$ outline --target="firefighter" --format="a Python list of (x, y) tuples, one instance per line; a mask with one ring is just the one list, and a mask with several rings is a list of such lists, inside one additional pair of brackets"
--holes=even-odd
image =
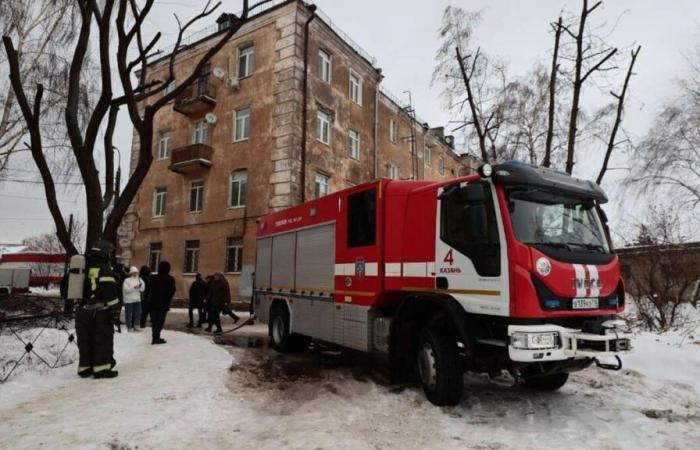
[(116, 283), (110, 263), (110, 256), (113, 250), (113, 245), (107, 241), (99, 240), (89, 250), (86, 260), (86, 278), (83, 298), (79, 303), (76, 315), (76, 325), (77, 341), (79, 349), (79, 363), (78, 374), (84, 378), (92, 376), (96, 378), (112, 378), (118, 375), (117, 371), (112, 370), (116, 362), (113, 358), (113, 341), (115, 317), (119, 313), (120, 309)]

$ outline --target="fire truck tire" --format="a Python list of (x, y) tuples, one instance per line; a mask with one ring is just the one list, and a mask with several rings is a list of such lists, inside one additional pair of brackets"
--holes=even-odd
[(446, 406), (458, 404), (462, 397), (463, 385), (463, 376), (457, 347), (455, 341), (446, 334), (436, 329), (424, 328), (421, 333), (417, 355), (417, 362), (418, 374), (426, 396), (430, 402), (437, 406)]
[(270, 342), (271, 346), (278, 352), (287, 352), (302, 351), (308, 348), (310, 340), (308, 337), (290, 332), (290, 322), (289, 313), (286, 307), (282, 306), (272, 306), (270, 313), (270, 317), (268, 326)]
[(568, 373), (557, 373), (553, 374), (529, 377), (524, 378), (525, 385), (530, 388), (538, 390), (549, 391), (553, 391), (559, 389), (567, 382), (569, 375)]

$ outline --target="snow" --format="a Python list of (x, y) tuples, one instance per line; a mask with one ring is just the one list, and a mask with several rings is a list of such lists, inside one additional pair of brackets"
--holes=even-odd
[[(206, 335), (165, 330), (166, 345), (150, 346), (150, 333), (146, 332), (116, 334), (115, 344), (120, 376), (112, 380), (82, 380), (75, 375), (75, 365), (49, 371), (27, 370), (0, 386), (0, 448), (91, 448), (146, 449), (202, 447), (217, 449), (339, 448), (344, 449), (387, 448), (611, 448), (700, 448), (700, 341), (691, 336), (640, 334), (634, 353), (624, 358), (625, 369), (616, 373), (593, 368), (572, 375), (569, 383), (558, 392), (542, 393), (491, 381), (484, 376), (466, 375), (464, 400), (456, 407), (436, 408), (426, 401), (419, 388), (389, 386), (370, 359), (348, 352), (313, 351), (296, 355), (281, 355), (264, 348), (217, 345)], [(231, 342), (254, 342), (264, 339), (265, 327), (257, 324), (216, 340)], [(173, 320), (183, 321), (178, 313)]]

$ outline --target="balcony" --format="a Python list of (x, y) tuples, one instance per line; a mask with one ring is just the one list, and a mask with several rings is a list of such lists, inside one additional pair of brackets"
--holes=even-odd
[(213, 148), (205, 144), (195, 144), (187, 146), (172, 149), (170, 170), (177, 173), (184, 174), (196, 174), (209, 169), (212, 164), (212, 160)]
[(173, 108), (174, 110), (187, 116), (201, 114), (214, 108), (216, 104), (215, 90), (208, 77), (201, 78), (190, 86), (182, 93), (176, 97)]

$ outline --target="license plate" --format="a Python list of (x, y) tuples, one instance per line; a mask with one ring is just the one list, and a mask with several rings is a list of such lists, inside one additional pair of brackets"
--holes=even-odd
[(574, 298), (572, 302), (572, 309), (595, 309), (599, 308), (599, 298)]

